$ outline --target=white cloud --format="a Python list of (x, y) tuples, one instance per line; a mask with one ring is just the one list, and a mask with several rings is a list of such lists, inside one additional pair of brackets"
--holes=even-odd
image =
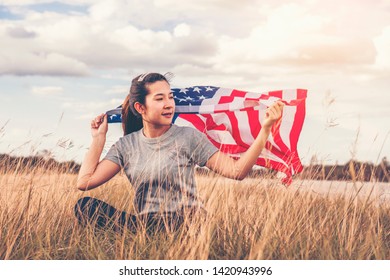
[(83, 63), (71, 58), (58, 53), (33, 53), (25, 52), (23, 53), (16, 51), (9, 50), (5, 55), (4, 51), (0, 50), (0, 74), (27, 75), (42, 75), (65, 76), (83, 76), (88, 74), (87, 66)]
[[(390, 51), (389, 53), (390, 47), (390, 25), (386, 27), (385, 27), (380, 35), (374, 39), (374, 41), (378, 54), (377, 52), (376, 61), (376, 66), (381, 69), (386, 69), (384, 70), (390, 71)], [(390, 72), (388, 72), (388, 75), (390, 75)]]
[(174, 29), (174, 36), (177, 37), (188, 37), (190, 35), (191, 31), (191, 29), (189, 25), (185, 23), (179, 23)]
[(22, 27), (11, 27), (7, 29), (7, 33), (12, 37), (17, 38), (32, 38), (36, 37), (36, 33), (35, 32), (31, 32)]
[(123, 99), (118, 98), (114, 98), (107, 101), (90, 101), (86, 102), (72, 101), (63, 102), (61, 107), (68, 109), (72, 109), (73, 112), (89, 112), (97, 114), (99, 114), (108, 110), (115, 108), (121, 104), (122, 104), (124, 97), (123, 98)]
[(347, 38), (326, 33), (325, 31), (332, 18), (323, 16), (313, 13), (308, 9), (295, 4), (288, 4), (275, 9), (268, 17), (266, 24), (261, 24), (254, 28), (249, 36), (245, 38), (237, 38), (226, 36), (221, 38), (219, 63), (231, 65), (234, 63), (246, 64), (250, 65), (249, 69), (255, 67), (255, 65), (280, 65), (291, 66), (295, 68), (301, 68), (309, 65), (317, 68), (321, 67), (325, 64), (333, 65), (354, 64), (372, 64), (375, 59), (375, 47), (369, 38)]
[[(92, 69), (141, 69), (152, 62), (154, 67), (165, 70), (173, 67), (176, 63), (207, 64), (206, 58), (215, 54), (217, 46), (216, 36), (205, 34), (200, 30), (192, 32), (186, 24), (177, 25), (176, 33), (179, 37), (174, 36), (174, 30), (155, 30), (138, 28), (128, 23), (127, 14), (123, 12), (122, 1), (118, 0), (109, 4), (111, 8), (106, 11), (108, 16), (93, 16), (96, 11), (103, 10), (107, 2), (99, 2), (91, 7), (91, 15), (63, 14), (52, 12), (45, 12), (27, 11), (23, 20), (0, 22), (0, 38), (3, 43), (0, 52), (3, 62), (0, 68), (0, 74), (33, 75), (72, 75), (77, 76), (88, 75)], [(192, 36), (182, 37), (190, 32)], [(116, 12), (121, 16), (116, 18)]]
[(91, 113), (87, 113), (89, 114), (83, 114), (75, 117), (75, 119), (80, 120), (91, 120), (96, 116)]
[[(39, 13), (30, 10), (26, 14), (26, 19), (17, 25), (6, 22), (4, 27), (13, 30), (25, 30), (24, 26), (28, 26), (28, 33), (37, 34), (36, 38), (13, 50), (18, 41), (3, 34), (2, 38), (9, 51), (2, 56), (8, 59), (3, 65), (2, 74), (34, 74), (77, 75), (85, 75), (93, 68), (105, 69), (110, 68), (140, 69), (152, 63), (155, 68), (172, 68), (178, 65), (195, 65), (205, 68), (212, 68), (222, 74), (229, 72), (236, 72), (244, 67), (243, 75), (262, 64), (289, 64), (296, 67), (321, 63), (336, 63), (340, 60), (355, 62), (359, 58), (365, 61), (372, 59), (371, 45), (363, 40), (350, 41), (326, 35), (321, 33), (330, 19), (316, 14), (305, 8), (291, 4), (279, 7), (263, 17), (259, 24), (253, 27), (247, 37), (237, 37), (218, 34), (216, 29), (210, 29), (201, 21), (192, 12), (191, 26), (186, 23), (179, 23), (171, 30), (157, 30), (140, 28), (127, 22), (132, 16), (137, 15), (146, 9), (133, 5), (131, 10), (128, 1), (117, 0), (115, 1), (100, 1), (90, 6), (90, 15), (68, 15), (50, 12)], [(151, 16), (158, 23), (164, 23), (165, 13), (151, 6), (146, 17)], [(230, 0), (222, 9), (222, 15), (228, 15), (240, 6)], [(212, 1), (208, 6), (211, 10), (201, 14), (206, 17), (215, 12), (220, 1)], [(18, 58), (17, 53), (22, 53), (32, 61), (25, 67)], [(183, 8), (173, 7), (174, 12), (167, 11), (168, 15), (178, 17)], [(252, 22), (252, 18), (260, 14), (252, 12), (247, 18), (240, 23), (245, 25), (246, 21)], [(34, 57), (36, 61), (46, 57), (40, 67), (28, 67), (35, 64)], [(359, 57), (351, 56), (354, 52), (349, 50), (354, 46), (358, 46), (355, 53), (365, 54)], [(162, 8), (170, 5), (170, 1), (156, 1)], [(53, 61), (55, 55), (57, 60), (62, 56), (62, 67)], [(139, 21), (140, 25), (149, 21), (142, 16)], [(243, 5), (244, 10), (251, 5)], [(198, 10), (203, 6), (197, 4)], [(165, 22), (170, 21), (169, 16)]]
[(129, 91), (129, 85), (115, 85), (117, 86), (113, 86), (105, 91), (103, 92), (109, 95), (114, 95), (125, 96)]
[[(53, 0), (0, 0), (0, 4), (3, 5), (17, 6), (32, 5), (38, 4), (53, 3)], [(97, 1), (91, 0), (61, 0), (57, 2), (59, 2), (67, 4), (76, 5), (83, 5), (95, 3)]]
[(0, 0), (0, 4), (3, 5), (25, 5), (38, 4), (50, 2), (52, 1), (46, 0), (17, 0), (19, 1), (11, 0)]
[(95, 20), (102, 21), (115, 17), (119, 15), (123, 15), (123, 13), (126, 9), (122, 10), (117, 8), (122, 4), (124, 5), (123, 8), (126, 8), (126, 2), (122, 0), (112, 0), (110, 1), (98, 1), (94, 4), (89, 9), (91, 17)]
[(203, 12), (213, 10), (223, 10), (227, 9), (232, 10), (241, 8), (244, 6), (252, 6), (252, 7), (261, 2), (262, 1), (256, 0), (248, 0), (244, 2), (243, 1), (229, 0), (208, 0), (188, 1), (184, 1), (178, 5), (176, 0), (154, 0), (154, 4), (159, 8), (169, 8), (175, 10), (179, 10), (183, 12), (188, 11), (194, 11), (198, 12), (203, 11)]
[(42, 96), (56, 96), (62, 94), (64, 90), (62, 87), (50, 86), (34, 86), (33, 88), (32, 86), (31, 92), (33, 95)]

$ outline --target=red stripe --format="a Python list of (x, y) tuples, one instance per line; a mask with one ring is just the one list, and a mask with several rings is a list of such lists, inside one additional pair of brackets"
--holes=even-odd
[(247, 111), (248, 118), (250, 126), (252, 137), (255, 138), (257, 137), (261, 129), (261, 126), (259, 118), (259, 111), (257, 110), (253, 110), (251, 111)]
[[(215, 140), (211, 137), (209, 136), (207, 132), (214, 130), (221, 131), (228, 131), (226, 125), (222, 124), (218, 124), (214, 122), (214, 120), (210, 114), (203, 114), (202, 116), (206, 118), (206, 133), (205, 133), (215, 146), (219, 148), (222, 151), (226, 153), (233, 154), (242, 153), (246, 151), (248, 146), (244, 146), (237, 140), (241, 138), (235, 136), (234, 133), (235, 132), (231, 133), (233, 138), (236, 142), (236, 145), (231, 144), (227, 144), (221, 143)], [(233, 127), (235, 126), (231, 125), (233, 129)]]
[[(301, 172), (303, 168), (298, 155), (297, 146), (298, 140), (303, 126), (305, 115), (305, 102), (301, 102), (296, 106), (297, 110), (294, 120), (291, 132), (290, 137), (292, 156), (291, 161), (293, 168), (296, 173)], [(299, 89), (298, 91), (297, 89), (297, 98), (300, 99), (305, 100), (303, 99), (307, 97), (307, 92), (308, 91)]]
[(231, 125), (232, 131), (231, 133), (237, 144), (242, 147), (249, 148), (248, 144), (247, 144), (242, 140), (241, 135), (239, 128), (239, 124), (236, 116), (234, 112), (228, 112), (224, 114), (226, 114), (229, 120)]
[(269, 94), (271, 96), (277, 97), (278, 98), (283, 99), (283, 91), (281, 90), (277, 90), (279, 91), (270, 91)]
[[(275, 123), (271, 130), (272, 135), (275, 143), (279, 148), (282, 151), (286, 153), (288, 152), (288, 153), (290, 152), (290, 148), (285, 144), (281, 137), (280, 132), (281, 120), (280, 120), (276, 123)], [(291, 134), (291, 131), (290, 132)]]
[(219, 101), (218, 103), (230, 103), (235, 99), (233, 98), (239, 97), (244, 98), (247, 92), (233, 89), (230, 95), (225, 95), (221, 96)]
[(204, 121), (198, 116), (200, 115), (194, 114), (179, 114), (178, 118), (181, 118), (189, 122), (197, 129), (202, 132), (205, 132), (206, 129)]

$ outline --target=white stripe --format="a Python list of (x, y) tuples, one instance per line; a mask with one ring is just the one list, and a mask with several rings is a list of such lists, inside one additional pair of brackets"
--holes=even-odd
[(235, 115), (237, 119), (238, 123), (239, 133), (240, 131), (240, 136), (243, 142), (250, 146), (254, 141), (254, 137), (252, 135), (251, 131), (250, 124), (247, 112), (236, 112)]
[(263, 93), (253, 92), (248, 92), (245, 94), (245, 98), (248, 98), (259, 99), (262, 94)]
[[(216, 130), (208, 130), (207, 133), (210, 137), (211, 138), (220, 144), (228, 144), (237, 145), (236, 141), (234, 139), (229, 131), (225, 130), (226, 131)], [(191, 122), (188, 121), (179, 117), (175, 120), (175, 124), (179, 126), (187, 126), (192, 127), (196, 129)], [(206, 118), (202, 116), (197, 116), (204, 122), (206, 122)]]
[(280, 100), (280, 98), (274, 97), (272, 96), (268, 99), (261, 99), (260, 98), (259, 103), (264, 105), (268, 107), (272, 106), (277, 100)]
[(176, 105), (175, 108), (175, 113), (197, 113), (201, 110), (200, 109), (201, 106), (180, 105)]
[(288, 101), (286, 102), (291, 102), (289, 101), (293, 100), (297, 99), (297, 90), (293, 89), (287, 89), (282, 91), (282, 96), (283, 100)]
[(179, 126), (184, 126), (191, 127), (196, 129), (196, 127), (190, 122), (182, 118), (178, 117), (178, 119), (177, 117), (174, 123)]
[(210, 115), (214, 122), (218, 125), (224, 124), (227, 130), (231, 133), (232, 133), (232, 126), (228, 117), (225, 113), (221, 113), (217, 114), (212, 114)]
[(198, 115), (198, 117), (204, 122), (202, 123), (206, 123), (207, 119), (208, 118), (201, 116), (203, 115)]
[(285, 106), (283, 110), (283, 114), (281, 123), (279, 131), (280, 132), (280, 136), (282, 140), (289, 149), (291, 150), (290, 134), (291, 134), (295, 116), (297, 108), (296, 106)]
[(224, 88), (219, 88), (216, 92), (213, 97), (209, 99), (205, 99), (202, 103), (202, 105), (213, 105), (218, 104), (221, 97), (224, 96), (230, 96), (232, 92), (232, 89)]
[[(282, 140), (289, 149), (290, 151), (291, 149), (290, 134), (291, 134), (293, 125), (295, 120), (295, 115), (297, 110), (297, 106), (285, 106), (283, 110), (283, 114), (279, 132)], [(297, 99), (297, 91), (295, 90), (283, 90), (283, 100), (289, 101)]]
[(285, 161), (284, 161), (279, 157), (271, 152), (271, 151), (267, 149), (263, 149), (260, 155), (261, 158), (262, 156), (265, 160), (269, 159), (282, 164), (286, 167), (290, 168)]
[(268, 140), (271, 144), (273, 146), (279, 149), (280, 150), (282, 149), (275, 143), (272, 133), (270, 133), (267, 139), (267, 142)]
[[(259, 99), (262, 95), (267, 96), (269, 96), (269, 92), (260, 92), (262, 93), (256, 92), (246, 92), (245, 97), (246, 98), (252, 98)], [(272, 97), (271, 95), (270, 97)]]
[(239, 110), (244, 108), (244, 104), (245, 98), (240, 97), (236, 97), (236, 99), (235, 97), (231, 103), (229, 103), (229, 111), (234, 111)]
[(213, 130), (208, 130), (207, 133), (211, 138), (220, 144), (237, 145), (236, 141), (234, 139), (230, 133), (229, 131)]
[(228, 111), (229, 109), (229, 104), (221, 104), (207, 105), (203, 105), (203, 102), (199, 109), (199, 113), (202, 114), (211, 114), (215, 113), (216, 109), (217, 110), (223, 111), (222, 110)]

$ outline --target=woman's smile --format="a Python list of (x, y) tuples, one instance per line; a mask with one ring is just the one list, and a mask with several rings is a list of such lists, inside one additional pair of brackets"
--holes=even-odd
[(162, 115), (167, 118), (171, 118), (173, 116), (173, 112), (165, 112), (167, 113), (163, 113)]

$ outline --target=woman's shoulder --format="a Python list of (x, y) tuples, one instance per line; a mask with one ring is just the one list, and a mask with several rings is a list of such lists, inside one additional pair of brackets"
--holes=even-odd
[(120, 145), (131, 143), (133, 143), (139, 136), (140, 131), (136, 131), (129, 134), (122, 136), (117, 140), (116, 144), (122, 144)]

